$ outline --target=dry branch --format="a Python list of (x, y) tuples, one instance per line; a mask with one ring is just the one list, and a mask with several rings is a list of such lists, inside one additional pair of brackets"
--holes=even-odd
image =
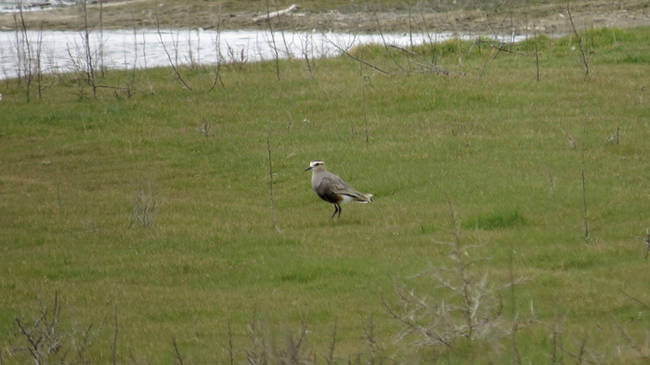
[(159, 37), (161, 44), (171, 66), (178, 80), (184, 87), (190, 91), (192, 91), (191, 87), (184, 79), (180, 73), (176, 64), (172, 59), (170, 54), (168, 51), (164, 41), (163, 40), (158, 17), (156, 15), (156, 25), (157, 33)]
[(389, 75), (390, 73), (380, 68), (361, 59), (351, 54), (345, 49), (334, 42), (328, 40), (335, 48), (345, 55), (352, 59), (373, 69), (381, 73)]
[(292, 12), (298, 8), (297, 4), (292, 4), (292, 5), (285, 9), (277, 11), (271, 12), (267, 12), (266, 14), (253, 18), (253, 22), (258, 22), (264, 20), (269, 20)]
[(580, 50), (585, 71), (585, 80), (589, 77), (590, 72), (588, 58), (586, 52), (583, 45), (583, 38), (579, 35), (575, 26), (572, 14), (570, 8), (569, 2), (568, 0), (566, 8), (570, 22), (571, 27), (578, 41), (579, 50)]

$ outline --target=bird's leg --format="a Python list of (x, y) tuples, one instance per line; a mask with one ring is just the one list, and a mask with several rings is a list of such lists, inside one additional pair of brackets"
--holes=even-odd
[(337, 202), (338, 210), (338, 216), (340, 219), (341, 211), (342, 213), (342, 208)]
[(335, 209), (331, 217), (332, 220), (336, 215), (339, 210), (339, 208), (338, 204), (335, 203), (334, 205)]

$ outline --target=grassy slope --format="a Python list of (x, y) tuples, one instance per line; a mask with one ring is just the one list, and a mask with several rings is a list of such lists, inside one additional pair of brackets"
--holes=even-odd
[[(43, 100), (24, 103), (24, 92), (9, 81), (2, 86), (0, 138), (0, 251), (0, 338), (10, 342), (14, 317), (29, 318), (58, 291), (62, 297), (64, 330), (71, 331), (95, 323), (94, 360), (109, 362), (115, 308), (119, 319), (119, 357), (159, 362), (173, 359), (172, 336), (188, 361), (201, 362), (227, 358), (226, 322), (232, 321), (237, 359), (242, 360), (249, 342), (247, 326), (255, 312), (265, 319), (279, 342), (303, 320), (309, 323), (311, 348), (324, 357), (334, 321), (338, 323), (336, 355), (345, 358), (368, 350), (363, 341), (364, 328), (373, 314), (379, 341), (393, 350), (393, 336), (400, 327), (382, 309), (381, 295), (394, 302), (393, 277), (426, 291), (427, 280), (404, 279), (432, 265), (449, 263), (445, 247), (434, 242), (452, 240), (447, 201), (451, 200), (465, 223), (464, 238), (488, 243), (470, 254), (490, 259), (485, 265), (495, 283), (506, 283), (512, 247), (514, 273), (529, 280), (516, 290), (516, 310), (526, 317), (532, 304), (539, 321), (520, 331), (518, 340), (523, 359), (536, 363), (549, 361), (552, 327), (564, 322), (564, 349), (577, 353), (582, 337), (588, 337), (587, 348), (611, 358), (641, 361), (618, 330), (623, 327), (638, 344), (646, 340), (649, 313), (620, 290), (648, 303), (648, 263), (643, 260), (642, 236), (649, 225), (650, 188), (647, 77), (650, 29), (593, 32), (592, 78), (584, 81), (579, 56), (566, 39), (541, 43), (541, 81), (536, 83), (533, 57), (495, 52), (463, 43), (461, 66), (455, 42), (436, 48), (438, 61), (454, 72), (449, 77), (418, 73), (383, 76), (346, 58), (316, 61), (315, 79), (310, 79), (302, 61), (281, 62), (281, 81), (276, 80), (272, 62), (224, 69), (224, 87), (207, 93), (211, 70), (183, 71), (198, 92), (183, 91), (166, 68), (137, 73), (137, 95), (126, 100), (101, 89), (98, 100), (79, 98), (79, 86), (66, 76), (45, 90)], [(324, 159), (332, 170), (361, 190), (376, 193), (375, 204), (345, 206), (340, 221), (328, 220), (332, 209), (314, 195), (303, 169), (312, 159)], [(157, 202), (155, 224), (144, 229), (132, 220), (137, 196), (150, 196)], [(481, 347), (451, 353), (447, 361), (505, 361), (511, 353), (507, 350), (483, 352)], [(366, 47), (355, 54), (386, 69), (395, 69), (393, 57), (406, 66), (406, 61), (380, 47)], [(282, 236), (273, 229), (269, 204), (266, 137), (269, 130), (274, 170), (275, 207)], [(590, 240), (583, 241), (582, 167), (585, 174)], [(127, 73), (110, 72), (105, 84), (126, 84)], [(468, 228), (480, 223), (501, 221), (505, 227)], [(211, 127), (207, 138), (197, 129), (206, 121)], [(619, 127), (620, 144), (606, 142)], [(510, 299), (505, 300), (505, 317), (511, 317)], [(578, 144), (574, 150), (567, 142), (569, 134)], [(530, 52), (532, 44), (522, 44), (520, 52)]]

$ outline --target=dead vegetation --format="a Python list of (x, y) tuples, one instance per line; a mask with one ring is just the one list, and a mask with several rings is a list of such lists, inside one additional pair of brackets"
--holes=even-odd
[[(296, 3), (297, 9), (275, 18), (275, 30), (327, 30), (362, 32), (377, 31), (377, 19), (384, 31), (409, 31), (413, 26), (415, 19), (426, 28), (417, 30), (461, 31), (475, 33), (533, 33), (546, 34), (569, 33), (571, 29), (566, 18), (566, 0), (531, 4), (524, 2), (520, 5), (509, 1), (507, 11), (500, 2), (470, 0), (458, 2), (454, 7), (444, 2), (405, 2), (394, 8), (362, 3), (324, 9), (322, 5)], [(265, 29), (268, 25), (259, 19), (270, 12), (278, 12), (288, 7), (273, 0), (268, 8), (264, 2), (238, 4), (226, 8), (222, 2), (203, 2), (199, 5), (185, 2), (157, 2), (145, 0), (103, 4), (103, 21), (104, 29), (132, 28), (135, 16), (139, 27), (155, 28), (158, 17), (161, 27), (170, 28), (201, 27), (205, 29), (216, 28), (219, 21), (223, 19), (222, 29)], [(601, 27), (628, 27), (650, 24), (650, 10), (644, 0), (613, 1), (606, 0), (586, 1), (571, 1), (572, 16), (578, 26)], [(62, 8), (45, 12), (29, 12), (26, 17), (29, 24), (43, 24), (45, 29), (82, 29), (83, 25), (76, 9)], [(13, 30), (11, 13), (0, 14), (0, 30)], [(100, 6), (88, 4), (89, 17), (93, 17), (100, 12)]]

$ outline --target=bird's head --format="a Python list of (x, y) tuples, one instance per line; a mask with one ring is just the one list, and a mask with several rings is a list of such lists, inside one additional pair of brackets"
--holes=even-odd
[(316, 169), (320, 170), (321, 169), (320, 167), (324, 168), (325, 166), (325, 162), (321, 160), (315, 160), (310, 162), (310, 166), (305, 169), (305, 171)]

